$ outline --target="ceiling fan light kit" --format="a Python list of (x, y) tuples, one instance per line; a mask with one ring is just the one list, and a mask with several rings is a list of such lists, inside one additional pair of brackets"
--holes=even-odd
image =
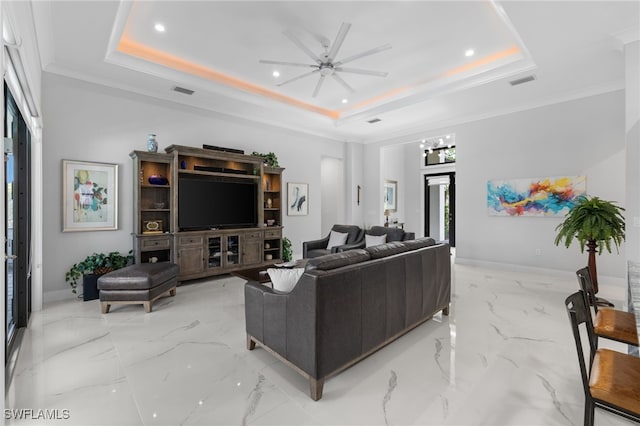
[(380, 77), (385, 78), (389, 73), (378, 71), (354, 68), (348, 68), (342, 67), (343, 64), (390, 49), (391, 45), (387, 44), (350, 56), (339, 61), (334, 61), (344, 41), (351, 26), (349, 23), (343, 23), (333, 43), (329, 45), (327, 39), (321, 43), (324, 50), (323, 54), (317, 55), (310, 49), (294, 34), (290, 31), (285, 31), (284, 35), (288, 38), (299, 48), (307, 54), (315, 63), (311, 64), (271, 60), (259, 60), (260, 63), (296, 67), (312, 68), (312, 70), (276, 84), (282, 86), (317, 73), (319, 74), (319, 78), (312, 95), (315, 98), (318, 94), (326, 77), (331, 77), (349, 92), (356, 91), (337, 73), (350, 73)]

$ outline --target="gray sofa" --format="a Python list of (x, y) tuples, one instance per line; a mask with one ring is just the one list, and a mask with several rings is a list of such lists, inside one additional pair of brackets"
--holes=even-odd
[(353, 225), (339, 225), (337, 224), (332, 226), (332, 231), (348, 234), (345, 245), (337, 246), (329, 248), (327, 246), (330, 238), (330, 234), (324, 238), (317, 240), (303, 242), (303, 258), (312, 258), (322, 256), (331, 253), (335, 253), (360, 247), (362, 242), (364, 241), (364, 231), (359, 226)]
[(393, 242), (372, 247), (331, 254), (309, 260), (304, 273), (290, 293), (282, 294), (256, 282), (248, 282), (245, 286), (245, 313), (248, 350), (253, 350), (257, 343), (310, 380), (311, 397), (315, 400), (321, 399), (325, 379), (352, 365), (424, 322), (440, 311), (448, 316), (451, 288), (451, 271), (449, 245), (436, 243), (430, 237), (404, 242)]

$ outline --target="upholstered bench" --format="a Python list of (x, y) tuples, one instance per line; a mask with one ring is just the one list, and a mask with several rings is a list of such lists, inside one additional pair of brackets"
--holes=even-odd
[(176, 296), (177, 277), (179, 270), (178, 266), (172, 263), (163, 262), (161, 263), (146, 263), (136, 264), (105, 274), (98, 279), (99, 298), (101, 302), (101, 309), (103, 314), (108, 313), (112, 304), (143, 304), (147, 313), (152, 312), (152, 302), (163, 296)]

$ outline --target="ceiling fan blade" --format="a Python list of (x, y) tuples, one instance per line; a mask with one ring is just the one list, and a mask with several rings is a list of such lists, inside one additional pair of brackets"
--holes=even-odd
[(342, 45), (351, 25), (350, 23), (342, 23), (339, 31), (334, 41), (328, 54), (327, 62), (333, 62), (333, 61)]
[(320, 75), (320, 77), (312, 95), (314, 98), (318, 95), (320, 89), (324, 81), (325, 77), (324, 75)]
[(333, 69), (336, 71), (351, 73), (367, 75), (382, 77), (386, 77), (388, 76), (388, 72), (383, 72), (377, 71), (352, 68), (337, 67)]
[(334, 73), (332, 75), (335, 80), (337, 81), (350, 92), (354, 92), (355, 90), (342, 79), (338, 74)]
[(302, 50), (311, 58), (318, 64), (322, 63), (322, 62), (314, 52), (312, 51), (302, 43), (300, 39), (291, 32), (288, 30), (284, 32), (284, 35), (288, 38), (297, 46)]
[(306, 67), (316, 67), (317, 69), (317, 65), (313, 64), (309, 64), (297, 63), (280, 61), (268, 60), (259, 60), (259, 63), (268, 64), (283, 65), (287, 66)]
[(385, 50), (391, 49), (392, 46), (390, 44), (386, 44), (376, 48), (351, 56), (340, 61), (334, 63), (334, 66), (339, 66), (345, 63), (367, 56), (375, 54), (381, 52)]
[(306, 73), (303, 74), (293, 78), (277, 84), (277, 86), (281, 86), (292, 82), (303, 78), (311, 75), (317, 72), (319, 72), (319, 69), (317, 69), (310, 72)]

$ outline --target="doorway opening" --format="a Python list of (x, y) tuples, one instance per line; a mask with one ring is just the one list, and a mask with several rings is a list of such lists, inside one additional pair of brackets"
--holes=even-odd
[(455, 247), (455, 172), (445, 172), (447, 173), (429, 174), (424, 174), (424, 222), (425, 236), (429, 236), (439, 241), (447, 241), (451, 247)]

